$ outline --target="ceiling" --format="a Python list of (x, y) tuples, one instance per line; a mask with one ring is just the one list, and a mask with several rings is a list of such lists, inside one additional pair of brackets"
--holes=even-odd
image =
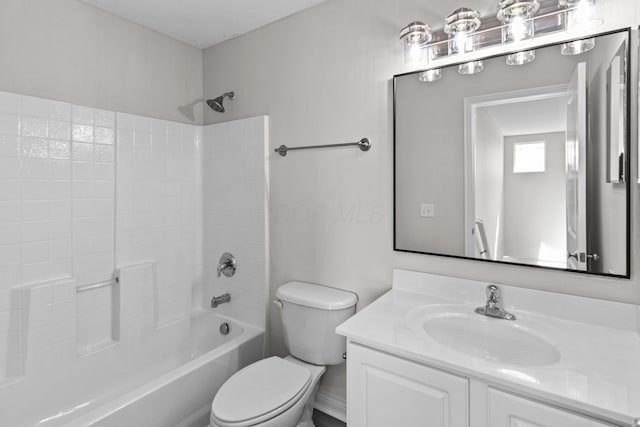
[(81, 0), (84, 2), (184, 42), (202, 49), (248, 32), (326, 1), (323, 0), (195, 0)]
[(567, 101), (565, 97), (559, 96), (549, 99), (511, 103), (484, 107), (494, 121), (495, 125), (499, 128), (504, 136), (530, 135), (531, 134), (557, 132), (565, 132), (567, 128), (567, 120), (566, 115), (567, 105)]

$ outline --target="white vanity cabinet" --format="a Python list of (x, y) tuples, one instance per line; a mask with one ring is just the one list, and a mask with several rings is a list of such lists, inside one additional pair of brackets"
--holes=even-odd
[(451, 373), (352, 342), (348, 344), (347, 375), (348, 380), (347, 413), (349, 427), (387, 427), (391, 426), (406, 427), (620, 427), (613, 424), (608, 424), (580, 414), (576, 411), (559, 409), (497, 389), (483, 381)]
[(588, 417), (574, 413), (558, 409), (523, 398), (497, 390), (489, 388), (488, 399), (488, 425), (491, 427), (613, 427), (613, 424), (606, 424)]
[[(394, 270), (393, 288), (339, 326), (335, 331), (347, 339), (347, 423), (352, 427), (640, 427), (640, 306), (604, 301), (501, 285), (499, 294), (489, 283), (403, 270)], [(507, 311), (517, 317), (513, 321), (480, 315), (475, 309), (482, 306), (487, 291), (509, 303)]]
[(348, 378), (348, 427), (388, 427), (392, 426), (413, 427), (468, 427), (468, 379), (454, 375), (355, 344), (349, 344), (347, 372)]

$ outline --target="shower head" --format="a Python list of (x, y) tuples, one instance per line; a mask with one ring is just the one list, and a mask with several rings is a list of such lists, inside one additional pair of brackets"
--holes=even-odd
[(208, 100), (206, 101), (207, 105), (215, 111), (217, 112), (224, 113), (225, 109), (223, 105), (223, 101), (226, 96), (230, 99), (234, 99), (236, 94), (232, 91), (224, 94), (214, 99)]

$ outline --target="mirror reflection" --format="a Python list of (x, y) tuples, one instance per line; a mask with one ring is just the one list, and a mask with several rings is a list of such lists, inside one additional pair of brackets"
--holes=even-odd
[(484, 60), (484, 72), (472, 75), (459, 75), (457, 66), (443, 68), (441, 80), (429, 82), (419, 80), (420, 72), (395, 76), (395, 250), (461, 257), (628, 277), (628, 127), (628, 31), (598, 36), (593, 50), (577, 55), (562, 55), (560, 45), (537, 49), (535, 62), (520, 66), (506, 66), (505, 56)]

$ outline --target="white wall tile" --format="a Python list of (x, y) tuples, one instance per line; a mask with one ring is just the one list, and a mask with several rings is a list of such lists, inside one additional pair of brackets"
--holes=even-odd
[[(188, 143), (195, 145), (200, 131), (199, 127), (172, 123), (160, 120), (117, 113), (118, 146), (116, 168), (117, 189), (116, 196), (116, 224), (117, 234), (116, 243), (117, 265), (122, 266), (152, 260), (157, 264), (158, 278), (158, 321), (162, 323), (187, 314), (191, 309), (192, 286), (199, 286), (199, 276), (195, 261), (198, 256), (198, 247), (195, 243), (199, 238), (192, 224), (194, 219), (199, 217), (196, 211), (196, 200), (201, 196), (195, 191), (199, 178), (195, 172), (200, 155), (194, 150), (178, 157), (170, 150), (184, 145), (183, 129), (189, 129), (191, 138)], [(185, 246), (184, 241), (192, 243)]]
[(20, 154), (20, 141), (18, 136), (10, 134), (0, 134), (0, 156), (7, 157), (18, 157)]
[(6, 92), (0, 92), (0, 113), (5, 113), (20, 114), (22, 100), (20, 95), (12, 93)]
[(20, 116), (17, 114), (12, 114), (0, 113), (0, 133), (11, 136), (16, 136), (20, 134)]
[[(213, 125), (205, 127), (203, 146), (204, 275), (206, 284), (204, 297), (205, 305), (212, 296), (228, 292), (232, 295), (232, 302), (221, 307), (221, 312), (261, 327), (265, 326), (268, 292), (268, 248), (266, 219), (267, 179), (266, 150), (268, 146), (268, 122), (265, 116)], [(238, 270), (233, 278), (216, 278), (216, 269), (220, 255), (227, 251), (233, 253), (238, 261)]]

